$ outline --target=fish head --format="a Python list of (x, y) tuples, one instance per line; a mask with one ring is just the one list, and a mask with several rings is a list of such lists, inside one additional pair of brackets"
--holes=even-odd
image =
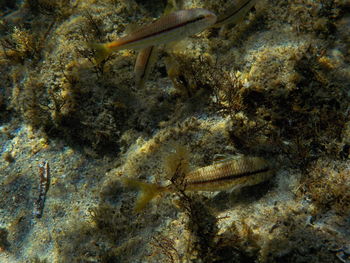
[(195, 9), (196, 17), (198, 17), (198, 22), (204, 27), (202, 28), (206, 28), (216, 23), (217, 19), (217, 16), (212, 12), (208, 10), (200, 8)]

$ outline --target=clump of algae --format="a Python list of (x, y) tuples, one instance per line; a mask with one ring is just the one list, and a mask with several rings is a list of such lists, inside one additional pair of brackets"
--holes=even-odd
[(71, 222), (66, 227), (64, 232), (56, 236), (59, 252), (59, 262), (65, 262), (68, 260), (72, 262), (79, 262), (93, 259), (102, 262), (116, 262), (123, 261), (129, 262), (133, 258), (143, 257), (144, 251), (140, 250), (142, 239), (140, 232), (150, 222), (132, 213), (132, 205), (129, 210), (126, 204), (119, 208), (104, 203), (90, 209), (91, 222), (78, 220), (78, 225)]
[(347, 215), (350, 210), (350, 196), (349, 194), (350, 182), (348, 177), (350, 172), (349, 168), (344, 164), (336, 162), (328, 163), (324, 160), (318, 160), (313, 166), (309, 167), (310, 171), (310, 176), (305, 179), (300, 188), (300, 193), (309, 197), (314, 205), (315, 209), (314, 214), (319, 214), (328, 211), (333, 211), (339, 215)]

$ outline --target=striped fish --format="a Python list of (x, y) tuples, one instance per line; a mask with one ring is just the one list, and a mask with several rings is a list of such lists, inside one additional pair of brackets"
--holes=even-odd
[(151, 69), (155, 62), (157, 57), (156, 50), (155, 52), (156, 47), (155, 46), (152, 46), (141, 49), (138, 54), (134, 68), (135, 86), (137, 88), (142, 88), (151, 70)]
[[(147, 79), (150, 72), (156, 61), (157, 57), (156, 47), (154, 46), (150, 46), (140, 50), (137, 56), (136, 62), (135, 63), (134, 70), (135, 88), (139, 89), (143, 87)], [(164, 15), (168, 15), (176, 10), (178, 10), (178, 6), (176, 0), (169, 0), (165, 9), (164, 14)]]
[(213, 191), (232, 190), (246, 186), (258, 184), (268, 179), (271, 175), (271, 169), (267, 161), (259, 157), (243, 157), (238, 159), (230, 159), (215, 163), (212, 165), (200, 168), (188, 173), (185, 177), (185, 182), (186, 190), (195, 191)]
[(233, 2), (231, 6), (230, 6), (226, 9), (227, 11), (220, 15), (218, 17), (216, 23), (211, 27), (220, 27), (226, 24), (235, 24), (241, 21), (244, 17), (255, 4), (256, 4), (257, 0), (233, 0)]
[(208, 10), (200, 8), (193, 8), (195, 9), (180, 10), (164, 16), (150, 24), (142, 27), (136, 31), (112, 42), (100, 44), (90, 44), (90, 47), (96, 50), (96, 62), (99, 63), (108, 56), (111, 52), (123, 49), (140, 49), (155, 45), (164, 44), (190, 36), (200, 32), (216, 23), (216, 15)]
[[(183, 184), (185, 191), (214, 191), (232, 190), (261, 183), (271, 178), (273, 174), (273, 170), (265, 159), (258, 157), (241, 157), (239, 158), (232, 158), (221, 161), (205, 167), (199, 168), (190, 172), (185, 175)], [(167, 192), (176, 192), (174, 185), (164, 186), (142, 182), (134, 179), (124, 178), (123, 182), (126, 186), (135, 188), (140, 190), (140, 194), (135, 206), (135, 210), (139, 211), (151, 200), (158, 195)]]

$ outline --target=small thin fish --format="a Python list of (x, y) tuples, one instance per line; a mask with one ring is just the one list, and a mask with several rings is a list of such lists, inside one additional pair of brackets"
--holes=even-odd
[(177, 11), (162, 17), (150, 24), (142, 27), (136, 31), (112, 42), (100, 44), (90, 44), (91, 48), (96, 49), (96, 63), (99, 63), (107, 57), (111, 52), (123, 49), (140, 49), (155, 45), (164, 44), (196, 34), (216, 23), (216, 15), (208, 10), (200, 8), (193, 8), (195, 9), (181, 10)]
[(211, 27), (220, 27), (226, 24), (235, 24), (241, 21), (244, 17), (255, 4), (256, 4), (257, 0), (233, 0), (233, 4), (227, 8), (227, 11), (220, 15), (218, 17), (216, 23)]
[(140, 50), (138, 54), (134, 68), (135, 86), (137, 88), (142, 88), (156, 60), (157, 56), (155, 49), (156, 49), (155, 46), (151, 46)]
[(40, 164), (39, 165), (39, 175), (40, 179), (39, 186), (39, 194), (38, 198), (35, 202), (34, 205), (34, 214), (37, 218), (41, 218), (42, 216), (45, 203), (46, 195), (50, 185), (50, 170), (49, 163), (45, 161)]
[[(149, 74), (157, 59), (156, 48), (155, 46), (150, 46), (140, 50), (138, 54), (134, 68), (134, 72), (135, 86), (138, 89), (143, 87), (145, 83), (148, 78)], [(178, 9), (177, 3), (176, 0), (169, 0), (165, 9), (164, 14), (165, 15), (167, 15), (173, 12)]]
[[(199, 168), (186, 174), (184, 178), (185, 191), (214, 191), (232, 190), (261, 183), (271, 178), (273, 174), (273, 170), (267, 161), (260, 157), (242, 157), (240, 158), (233, 158), (224, 160), (205, 167)], [(139, 211), (151, 200), (158, 195), (167, 192), (175, 192), (174, 185), (164, 186), (142, 182), (134, 179), (124, 178), (123, 181), (126, 186), (132, 187), (140, 190), (140, 194), (137, 201), (136, 200), (135, 210)]]

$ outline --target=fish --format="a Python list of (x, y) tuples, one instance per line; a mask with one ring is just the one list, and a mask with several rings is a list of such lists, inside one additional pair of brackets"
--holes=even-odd
[(156, 61), (157, 57), (156, 50), (155, 52), (156, 47), (154, 46), (150, 46), (140, 50), (138, 54), (134, 68), (135, 87), (138, 88), (142, 88), (151, 70), (151, 69)]
[(104, 60), (111, 52), (124, 49), (139, 49), (146, 48), (150, 46), (164, 44), (190, 36), (198, 33), (215, 24), (217, 18), (215, 14), (208, 10), (201, 8), (194, 8), (192, 9), (188, 9), (176, 11), (162, 17), (150, 24), (143, 26), (134, 32), (129, 34), (114, 41), (106, 43), (90, 43), (89, 46), (96, 51), (96, 63), (98, 64)]
[(227, 8), (225, 12), (219, 15), (216, 22), (212, 27), (220, 27), (226, 24), (236, 24), (241, 21), (244, 17), (255, 4), (256, 4), (257, 0), (233, 0), (233, 3)]
[[(134, 68), (134, 72), (135, 86), (138, 89), (143, 87), (145, 82), (147, 79), (150, 72), (156, 61), (157, 57), (156, 51), (156, 47), (154, 45), (141, 49), (138, 53)], [(167, 15), (177, 10), (178, 6), (176, 0), (169, 0), (166, 7), (163, 15)]]
[(49, 189), (51, 177), (49, 164), (47, 161), (43, 161), (39, 166), (39, 176), (40, 180), (39, 185), (39, 195), (37, 200), (35, 201), (34, 206), (34, 210), (33, 214), (38, 218), (41, 218), (42, 216), (45, 203), (46, 195)]
[[(272, 168), (268, 161), (260, 157), (243, 156), (239, 158), (229, 158), (216, 162), (211, 165), (199, 168), (189, 172), (184, 175), (183, 184), (185, 191), (207, 191), (214, 192), (227, 190), (232, 191), (247, 186), (255, 185), (266, 181), (271, 178), (274, 173)], [(135, 211), (139, 212), (154, 198), (159, 195), (166, 193), (176, 192), (176, 187), (172, 184), (165, 186), (143, 182), (130, 178), (123, 178), (122, 180), (125, 186), (137, 189), (139, 190), (139, 195), (135, 205)]]

